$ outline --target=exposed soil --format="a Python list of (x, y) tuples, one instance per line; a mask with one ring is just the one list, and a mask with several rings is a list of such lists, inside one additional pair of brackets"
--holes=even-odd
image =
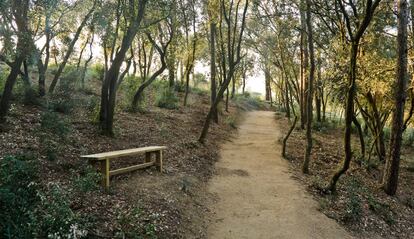
[[(69, 115), (59, 114), (60, 118), (69, 122), (70, 131), (65, 140), (50, 132), (43, 132), (40, 127), (42, 114), (48, 110), (44, 107), (26, 106), (19, 103), (13, 104), (7, 123), (0, 131), (0, 162), (3, 156), (31, 152), (38, 162), (38, 168), (42, 183), (46, 188), (49, 183), (57, 183), (65, 191), (70, 193), (72, 210), (83, 217), (92, 218), (92, 225), (88, 225), (88, 238), (134, 238), (139, 235), (145, 235), (149, 238), (196, 238), (205, 235), (206, 227), (204, 215), (207, 209), (204, 205), (212, 196), (206, 192), (205, 184), (212, 174), (214, 163), (217, 159), (218, 145), (225, 139), (229, 138), (234, 129), (225, 120), (238, 112), (234, 106), (230, 106), (230, 113), (222, 112), (220, 125), (212, 124), (207, 143), (203, 145), (196, 142), (209, 107), (209, 97), (205, 95), (190, 95), (190, 106), (171, 110), (148, 106), (146, 113), (131, 113), (118, 109), (116, 116), (116, 134), (114, 138), (102, 136), (96, 124), (92, 123), (94, 112), (86, 107), (89, 98), (97, 99), (96, 94), (86, 95), (81, 94), (73, 99), (79, 100), (74, 110)], [(82, 175), (87, 165), (86, 161), (81, 159), (79, 155), (147, 146), (152, 145), (164, 145), (168, 147), (164, 155), (164, 173), (160, 174), (154, 167), (111, 179), (111, 188), (109, 192), (101, 190), (89, 192), (85, 194), (75, 192), (73, 183), (75, 179)], [(46, 146), (39, 138), (47, 136), (53, 144), (57, 158), (52, 161), (47, 159)], [(111, 167), (117, 168), (122, 164), (129, 164), (143, 159), (142, 157), (137, 159), (124, 159), (116, 160)]]
[[(325, 195), (320, 189), (325, 187), (333, 173), (339, 166), (343, 159), (343, 131), (342, 127), (336, 128), (325, 127), (320, 131), (313, 129), (314, 146), (312, 152), (309, 175), (300, 174), (303, 160), (306, 142), (304, 131), (297, 127), (288, 140), (287, 151), (287, 156), (291, 164), (291, 171), (295, 174), (298, 181), (303, 184), (319, 203), (319, 209), (329, 217), (334, 219), (347, 228), (355, 237), (364, 238), (414, 238), (414, 186), (414, 175), (412, 167), (413, 152), (411, 147), (404, 148), (402, 158), (398, 191), (395, 197), (387, 196), (379, 187), (383, 163), (376, 161), (376, 155), (372, 156), (371, 162), (357, 160), (354, 156), (350, 169), (339, 181), (336, 195)], [(275, 120), (286, 126), (282, 128), (283, 136), (288, 130), (291, 123), (278, 112)], [(359, 147), (358, 135), (353, 135), (353, 145), (354, 155), (358, 155)]]
[(318, 211), (318, 205), (298, 182), (291, 177), (288, 163), (280, 157), (281, 148), (277, 140), (281, 136), (280, 125), (276, 125), (273, 112), (255, 111), (247, 113), (245, 119), (240, 125), (237, 137), (223, 145), (220, 154), (220, 159), (216, 164), (216, 173), (209, 185), (209, 191), (217, 196), (217, 201), (211, 205), (213, 213), (208, 231), (208, 238), (298, 238), (351, 238), (351, 236), (334, 221)]

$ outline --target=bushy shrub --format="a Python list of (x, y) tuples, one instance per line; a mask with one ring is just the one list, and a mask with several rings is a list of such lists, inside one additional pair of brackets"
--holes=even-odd
[(346, 201), (346, 206), (344, 214), (344, 221), (348, 222), (352, 222), (359, 221), (361, 218), (363, 214), (363, 210), (362, 201), (359, 195), (362, 189), (362, 187), (361, 183), (357, 180), (353, 178), (347, 182), (347, 190), (349, 193), (348, 197)]
[(70, 199), (67, 190), (62, 189), (58, 184), (50, 184), (45, 187), (41, 187), (39, 181), (36, 161), (31, 154), (14, 156), (7, 156), (0, 161), (0, 238), (81, 238), (86, 236), (86, 231), (82, 229), (82, 225), (86, 225), (86, 221), (80, 219), (70, 208)]
[(225, 118), (225, 123), (231, 127), (235, 129), (237, 128), (237, 120), (236, 118), (232, 116), (227, 116), (229, 117)]
[(0, 238), (33, 238), (34, 225), (32, 225), (32, 221), (35, 216), (34, 213), (36, 206), (40, 199), (37, 193), (39, 187), (37, 182), (38, 180), (36, 166), (33, 160), (29, 160), (25, 157), (15, 156), (17, 157), (7, 156), (0, 161)]
[(168, 87), (160, 90), (159, 90), (156, 96), (155, 102), (157, 106), (161, 108), (172, 109), (177, 109), (178, 107), (179, 98), (178, 98), (173, 90), (168, 89)]
[(368, 198), (368, 203), (369, 209), (382, 218), (386, 223), (391, 225), (395, 223), (395, 220), (391, 210), (389, 206), (376, 200), (372, 195), (369, 195)]
[(235, 104), (236, 102), (237, 107), (243, 110), (254, 110), (258, 109), (263, 108), (264, 105), (259, 97), (254, 97), (249, 94), (251, 93), (243, 93), (245, 94), (240, 94), (235, 96), (234, 99)]
[(181, 92), (181, 93), (185, 92), (186, 89), (185, 85), (180, 83), (176, 83), (174, 86), (174, 90), (177, 92)]
[(210, 93), (208, 92), (210, 91), (199, 88), (192, 88), (191, 91), (193, 94), (200, 95), (200, 96), (207, 95)]
[(24, 92), (23, 99), (23, 104), (28, 105), (32, 105), (41, 106), (42, 104), (41, 100), (39, 98), (38, 92), (34, 89), (31, 87), (27, 87)]
[[(118, 232), (116, 233), (115, 238), (124, 238), (143, 239), (141, 238), (155, 239), (157, 238), (156, 233), (156, 225), (150, 222), (142, 223), (143, 211), (138, 206), (134, 206), (126, 213), (122, 211), (119, 211), (118, 222), (120, 227)], [(151, 221), (151, 216), (150, 219)]]
[[(70, 208), (70, 201), (68, 196), (64, 189), (63, 189), (57, 184), (49, 184), (46, 192), (40, 194), (40, 202), (38, 210), (36, 212), (38, 220), (37, 222), (39, 227), (38, 232), (39, 236), (43, 238), (79, 238), (86, 235), (85, 231), (81, 229), (80, 220)], [(77, 234), (75, 236), (71, 233)]]
[(103, 64), (95, 64), (90, 67), (89, 75), (90, 73), (90, 78), (100, 80), (98, 81), (102, 81), (105, 73), (105, 68)]
[(102, 176), (100, 173), (96, 172), (96, 170), (91, 167), (87, 167), (80, 175), (76, 176), (75, 180), (74, 181), (74, 188), (79, 191), (84, 193), (87, 192), (96, 190), (100, 188), (99, 184), (100, 180), (101, 182)]
[(404, 145), (408, 146), (412, 146), (414, 143), (414, 129), (412, 128), (407, 128), (403, 135), (403, 141)]
[(384, 140), (386, 141), (390, 140), (391, 133), (391, 129), (388, 127), (384, 127), (383, 132), (384, 136)]
[(5, 66), (0, 63), (0, 96), (2, 95), (6, 81), (7, 77), (8, 77), (9, 71), (8, 67)]
[(59, 98), (49, 102), (48, 107), (51, 110), (55, 112), (57, 112), (65, 114), (69, 114), (72, 110), (74, 107), (74, 101), (71, 99), (63, 98)]
[(41, 129), (44, 130), (51, 132), (61, 137), (65, 137), (70, 131), (70, 127), (69, 122), (63, 119), (61, 119), (58, 113), (49, 111), (45, 111), (41, 116)]
[(59, 90), (66, 92), (71, 92), (74, 90), (76, 85), (80, 79), (81, 74), (82, 73), (75, 68), (77, 67), (71, 66), (67, 66), (60, 79)]

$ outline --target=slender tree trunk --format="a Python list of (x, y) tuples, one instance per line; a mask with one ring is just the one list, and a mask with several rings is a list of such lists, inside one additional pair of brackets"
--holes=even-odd
[(396, 70), (396, 75), (394, 103), (395, 106), (393, 114), (390, 147), (390, 154), (386, 161), (386, 164), (384, 170), (383, 185), (382, 185), (385, 192), (390, 195), (395, 195), (397, 191), (400, 159), (402, 140), (402, 136), (404, 125), (404, 109), (405, 105), (408, 75), (407, 66), (407, 55), (408, 51), (407, 44), (408, 6), (407, 0), (398, 0), (398, 34), (397, 38), (398, 50), (398, 56)]
[[(367, 1), (366, 5), (363, 19), (358, 26), (358, 28), (354, 34), (349, 26), (348, 29), (348, 33), (351, 38), (351, 43), (350, 60), (348, 80), (348, 90), (346, 99), (345, 116), (345, 123), (344, 146), (345, 156), (342, 167), (336, 172), (334, 174), (331, 179), (327, 189), (332, 192), (336, 191), (336, 186), (337, 182), (341, 176), (343, 174), (348, 170), (352, 159), (351, 134), (352, 117), (354, 114), (354, 101), (356, 85), (357, 61), (357, 57), (359, 45), (360, 40), (365, 32), (371, 21), (374, 14), (375, 10), (378, 6), (381, 0), (377, 0), (373, 1)], [(343, 15), (348, 16), (344, 5), (342, 0), (338, 1)], [(346, 25), (350, 26), (351, 23), (349, 18), (345, 16)]]
[(95, 1), (93, 6), (89, 11), (79, 26), (73, 38), (68, 47), (68, 49), (61, 64), (60, 64), (58, 69), (55, 75), (49, 88), (49, 93), (53, 93), (54, 90), (63, 71), (74, 49), (76, 43), (83, 29), (86, 25), (93, 12), (95, 11), (95, 7), (96, 1)]
[(307, 98), (307, 110), (306, 135), (307, 143), (304, 162), (302, 168), (302, 172), (306, 174), (309, 172), (309, 164), (311, 155), (312, 147), (312, 131), (313, 109), (313, 90), (315, 70), (315, 59), (314, 52), (313, 37), (312, 22), (311, 9), (311, 4), (310, 0), (306, 0), (306, 21), (308, 32), (308, 43), (310, 63), (310, 67), (308, 87)]
[[(49, 30), (46, 30), (45, 56), (44, 63), (42, 61), (42, 55), (40, 52), (38, 58), (38, 64), (37, 62), (39, 74), (38, 79), (38, 91), (40, 96), (44, 96), (46, 93), (46, 76), (50, 58), (50, 44), (51, 38)], [(48, 28), (48, 20), (46, 20), (46, 28)], [(45, 17), (48, 18), (48, 16)]]
[[(215, 101), (211, 106), (204, 123), (203, 128), (198, 141), (201, 143), (204, 143), (209, 129), (214, 110), (217, 109), (218, 104), (222, 99), (225, 91), (228, 87), (233, 76), (235, 71), (235, 67), (240, 63), (241, 58), (240, 54), (241, 50), (241, 45), (245, 28), (246, 20), (246, 16), (249, 3), (249, 0), (246, 0), (245, 3), (241, 21), (240, 31), (237, 37), (237, 43), (236, 40), (236, 36), (231, 34), (232, 31), (230, 30), (231, 24), (230, 18), (227, 15), (224, 2), (221, 2), (221, 10), (224, 14), (225, 20), (227, 24), (228, 29), (227, 34), (229, 63), (228, 74), (226, 78), (223, 82), (218, 93)], [(237, 20), (234, 24), (234, 35), (237, 31)], [(233, 37), (233, 41), (229, 40)], [(231, 15), (231, 8), (230, 13)], [(236, 13), (237, 13), (237, 8)]]
[(12, 91), (16, 81), (17, 77), (20, 73), (20, 69), (23, 62), (29, 54), (30, 50), (30, 41), (31, 36), (30, 32), (28, 28), (28, 20), (29, 0), (16, 0), (12, 2), (12, 7), (13, 13), (16, 23), (18, 29), (16, 49), (16, 54), (15, 59), (12, 63), (11, 70), (6, 80), (2, 96), (0, 102), (0, 123), (4, 123), (10, 106), (10, 102), (12, 95)]
[(236, 91), (236, 77), (233, 77), (232, 80), (232, 88), (231, 95), (231, 99), (235, 99), (234, 98)]
[(365, 158), (365, 144), (364, 137), (361, 125), (360, 124), (355, 115), (353, 115), (352, 120), (358, 131), (359, 138), (360, 140), (361, 156), (363, 158)]
[(112, 63), (105, 75), (105, 79), (103, 80), (101, 101), (100, 120), (101, 128), (104, 134), (113, 135), (113, 124), (115, 107), (116, 95), (116, 87), (120, 68), (125, 58), (126, 54), (132, 43), (134, 38), (138, 31), (141, 22), (144, 15), (147, 0), (139, 0), (138, 5), (137, 16), (131, 16), (131, 22), (127, 29), (122, 41), (120, 50), (116, 54)]
[[(211, 105), (213, 105), (216, 99), (217, 92), (216, 73), (216, 36), (216, 29), (217, 27), (215, 22), (211, 21), (210, 26), (210, 77), (211, 101)], [(212, 117), (214, 122), (217, 123), (219, 122), (218, 117), (217, 109), (213, 109)]]
[(308, 89), (308, 77), (307, 75), (309, 58), (308, 49), (308, 45), (307, 32), (306, 13), (305, 8), (306, 10), (306, 0), (301, 0), (300, 2), (301, 36), (301, 86), (302, 104), (300, 104), (301, 108), (301, 129), (304, 129), (307, 121), (307, 115), (306, 117), (307, 109), (307, 103), (308, 95), (307, 97)]
[(283, 140), (282, 157), (286, 158), (286, 153), (287, 141), (291, 134), (295, 128), (297, 121), (298, 117), (296, 116), (295, 115), (294, 121), (291, 126), (287, 134), (284, 138)]
[(344, 143), (345, 157), (342, 165), (339, 170), (335, 172), (329, 184), (328, 189), (333, 192), (336, 191), (336, 186), (337, 182), (342, 175), (348, 170), (351, 162), (352, 157), (351, 138), (351, 131), (352, 117), (354, 113), (354, 102), (355, 88), (356, 72), (356, 68), (358, 48), (358, 42), (353, 42), (351, 46), (351, 55), (349, 71), (348, 84), (349, 86), (346, 99), (345, 120), (345, 128)]
[(315, 97), (316, 115), (317, 121), (320, 122), (322, 121), (321, 114), (321, 107), (322, 103), (321, 90), (322, 92), (321, 85), (321, 63), (320, 54), (318, 54), (318, 73), (316, 86), (315, 93)]

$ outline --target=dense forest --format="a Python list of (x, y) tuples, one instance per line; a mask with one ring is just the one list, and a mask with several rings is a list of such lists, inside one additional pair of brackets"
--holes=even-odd
[[(0, 238), (214, 238), (210, 232), (211, 217), (210, 208), (218, 197), (208, 190), (211, 179), (224, 172), (214, 164), (228, 154), (220, 151), (226, 141), (237, 141), (252, 118), (257, 117), (257, 135), (261, 132), (264, 114), (251, 115), (247, 111), (268, 111), (272, 114), (275, 142), (263, 141), (277, 160), (283, 159), (294, 178), (319, 204), (319, 211), (337, 222), (356, 238), (410, 238), (414, 236), (414, 149), (414, 91), (412, 77), (414, 73), (413, 49), (414, 45), (414, 1), (402, 0), (202, 0), (0, 0)], [(160, 173), (151, 167), (128, 175), (112, 177), (111, 188), (101, 187), (102, 175), (82, 155), (156, 145), (165, 146), (163, 171), (159, 162), (163, 151), (156, 153)], [(136, 157), (127, 157), (123, 160), (111, 160), (111, 167), (121, 167), (136, 161)], [(243, 142), (234, 146), (241, 150), (254, 142)], [(151, 153), (139, 159), (150, 166)], [(237, 176), (250, 177), (242, 171), (234, 171)], [(251, 90), (259, 84), (263, 93)]]

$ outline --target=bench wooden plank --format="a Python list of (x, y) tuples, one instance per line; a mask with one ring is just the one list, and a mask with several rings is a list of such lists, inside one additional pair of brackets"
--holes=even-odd
[(133, 171), (140, 169), (149, 167), (154, 165), (155, 163), (155, 161), (151, 161), (153, 162), (149, 162), (141, 164), (128, 167), (123, 168), (110, 171), (109, 170), (109, 175), (112, 176), (122, 174)]
[(152, 152), (159, 151), (163, 150), (167, 148), (166, 146), (152, 146), (148, 147), (138, 148), (122, 150), (108, 152), (81, 156), (83, 158), (93, 159), (98, 160), (103, 160), (107, 159), (116, 158), (124, 156), (129, 156), (141, 153)]

